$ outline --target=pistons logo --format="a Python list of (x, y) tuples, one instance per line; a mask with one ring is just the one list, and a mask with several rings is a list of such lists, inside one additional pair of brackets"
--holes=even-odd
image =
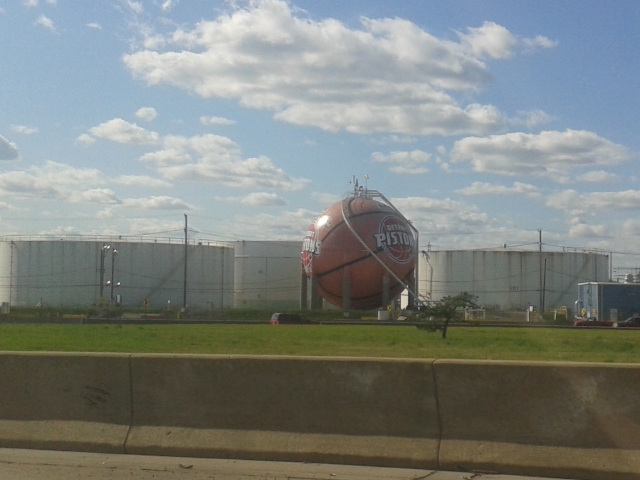
[(303, 240), (301, 259), (304, 270), (307, 276), (312, 276), (312, 271), (313, 257), (320, 254), (321, 241), (318, 240), (316, 228), (316, 224), (314, 222), (309, 228), (306, 235)]
[(380, 223), (379, 232), (374, 234), (376, 249), (380, 251), (384, 250), (394, 260), (399, 263), (406, 263), (413, 259), (415, 248), (415, 238), (412, 231), (407, 224), (396, 216), (391, 215), (384, 218)]

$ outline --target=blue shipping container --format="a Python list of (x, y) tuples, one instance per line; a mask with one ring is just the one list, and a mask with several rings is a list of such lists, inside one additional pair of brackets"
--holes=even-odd
[(636, 283), (588, 282), (578, 283), (578, 299), (576, 303), (576, 316), (581, 316), (591, 318), (595, 318), (602, 321), (610, 321), (614, 322), (624, 320), (629, 317), (640, 315), (640, 284)]

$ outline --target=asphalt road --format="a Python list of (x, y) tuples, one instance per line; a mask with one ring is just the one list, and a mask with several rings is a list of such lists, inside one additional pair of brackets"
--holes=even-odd
[(401, 469), (317, 464), (232, 460), (124, 455), (13, 449), (0, 449), (0, 479), (5, 480), (86, 480), (275, 480), (534, 480), (552, 480), (539, 477), (527, 477), (495, 474), (487, 472), (439, 472), (430, 470)]

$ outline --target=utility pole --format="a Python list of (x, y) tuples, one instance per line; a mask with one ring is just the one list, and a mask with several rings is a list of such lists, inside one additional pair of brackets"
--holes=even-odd
[(110, 305), (113, 306), (114, 300), (114, 288), (119, 285), (121, 283), (117, 282), (117, 286), (115, 280), (114, 282), (115, 260), (117, 253), (118, 255), (118, 250), (114, 248), (114, 249), (111, 250), (112, 255), (111, 264), (111, 269), (110, 292)]
[(539, 297), (539, 320), (542, 320), (542, 315), (544, 306), (543, 305), (543, 281), (542, 246), (542, 229), (538, 229), (539, 237)]
[(187, 214), (184, 214), (185, 221), (184, 228), (184, 270), (183, 293), (183, 309), (186, 313), (187, 305), (187, 263), (188, 241), (188, 219)]
[(99, 302), (101, 307), (104, 299), (104, 288), (105, 280), (104, 282), (105, 272), (105, 258), (107, 251), (112, 247), (103, 243), (100, 249), (100, 275)]

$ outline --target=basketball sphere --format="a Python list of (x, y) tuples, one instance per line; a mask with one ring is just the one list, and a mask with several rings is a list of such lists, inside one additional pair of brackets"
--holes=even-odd
[(319, 294), (329, 302), (337, 306), (343, 306), (344, 286), (348, 282), (349, 301), (350, 307), (356, 309), (367, 309), (381, 307), (384, 295), (384, 278), (388, 277), (389, 300), (393, 299), (403, 291), (415, 268), (416, 238), (406, 219), (389, 206), (366, 197), (350, 197), (327, 208), (309, 228), (303, 242), (302, 263), (307, 276), (315, 275)]

